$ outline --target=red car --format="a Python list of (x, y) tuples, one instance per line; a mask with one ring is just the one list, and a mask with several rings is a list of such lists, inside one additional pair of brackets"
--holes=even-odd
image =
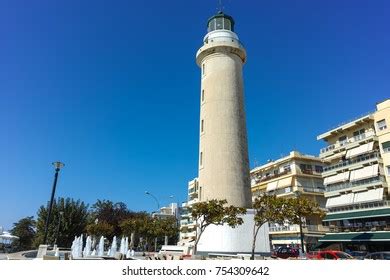
[(307, 254), (308, 259), (313, 259), (324, 260), (322, 259), (329, 260), (350, 260), (354, 259), (352, 256), (344, 252), (340, 251), (335, 251), (330, 250), (326, 251), (320, 251)]

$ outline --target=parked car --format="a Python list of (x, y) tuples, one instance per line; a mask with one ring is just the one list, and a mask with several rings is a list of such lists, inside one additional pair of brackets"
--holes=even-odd
[(293, 258), (298, 258), (299, 256), (299, 251), (297, 248), (285, 247), (280, 247), (274, 252), (273, 257), (282, 258), (282, 259)]
[(356, 259), (363, 260), (368, 253), (367, 251), (353, 251), (349, 252), (349, 253), (352, 257)]
[(390, 251), (386, 251), (384, 252), (380, 252), (370, 253), (366, 255), (364, 259), (377, 260), (390, 260)]
[(321, 260), (325, 259), (332, 260), (350, 260), (354, 259), (352, 256), (346, 253), (341, 251), (336, 251), (329, 250), (325, 251), (321, 251), (313, 252), (309, 254), (307, 254), (308, 259), (314, 259)]

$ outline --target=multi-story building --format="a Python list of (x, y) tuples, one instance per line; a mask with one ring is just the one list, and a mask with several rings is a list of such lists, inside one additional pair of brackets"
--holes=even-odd
[(388, 188), (390, 171), (390, 99), (377, 104), (377, 110), (373, 112), (339, 126), (318, 136), (317, 139), (327, 141), (327, 146), (320, 150), (320, 158), (329, 163), (322, 174), (324, 179), (327, 214), (323, 221), (329, 225), (331, 232), (320, 240), (326, 245), (336, 247), (343, 250), (366, 250), (370, 251), (385, 250), (390, 250), (390, 200)]
[(163, 218), (170, 217), (174, 217), (178, 220), (180, 219), (181, 209), (178, 205), (177, 203), (171, 203), (167, 206), (161, 207), (159, 212), (154, 212), (152, 215), (152, 217)]
[(182, 208), (180, 220), (180, 232), (179, 245), (188, 245), (195, 240), (196, 236), (195, 228), (196, 224), (193, 220), (189, 211), (189, 206), (199, 201), (199, 187), (198, 180), (199, 179), (195, 178), (188, 183), (188, 196), (187, 201), (182, 204)]
[[(318, 203), (321, 208), (325, 208), (324, 189), (323, 181), (321, 175), (325, 164), (317, 157), (302, 154), (293, 150), (288, 156), (279, 159), (275, 161), (270, 161), (266, 164), (251, 170), (251, 184), (253, 197), (257, 196), (262, 193), (266, 193), (275, 194), (276, 196), (295, 197), (299, 195), (305, 197)], [(300, 229), (299, 225), (287, 225), (271, 224), (269, 230), (271, 243), (274, 247), (290, 245), (296, 246), (300, 246)], [(322, 225), (321, 218), (317, 215), (312, 215), (306, 219), (303, 227), (304, 243), (307, 249), (311, 249), (317, 245), (319, 239), (327, 232), (327, 228)]]

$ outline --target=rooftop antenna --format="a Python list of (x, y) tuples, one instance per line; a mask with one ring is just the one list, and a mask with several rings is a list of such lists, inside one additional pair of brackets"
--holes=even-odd
[(224, 7), (222, 1), (223, 0), (218, 0), (218, 6), (220, 7), (217, 8), (218, 12), (223, 12)]

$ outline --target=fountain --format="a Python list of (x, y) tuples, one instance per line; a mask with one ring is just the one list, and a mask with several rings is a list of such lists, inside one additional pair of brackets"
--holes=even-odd
[(110, 257), (114, 257), (117, 252), (117, 243), (116, 236), (114, 236), (113, 239), (112, 244), (110, 249), (109, 254)]
[(104, 254), (104, 236), (101, 236), (97, 249), (97, 256), (103, 256)]
[(79, 237), (76, 236), (72, 244), (71, 250), (72, 258), (78, 258), (82, 257), (82, 253), (83, 241), (82, 235)]
[(78, 249), (77, 247), (78, 251), (78, 257), (82, 257), (83, 247), (83, 235), (81, 234), (80, 238), (79, 236)]
[(128, 247), (129, 243), (128, 244), (129, 241), (127, 236), (125, 239), (125, 243), (124, 250), (123, 254), (126, 254), (129, 249), (129, 245)]
[[(78, 237), (76, 236), (72, 243), (71, 250), (71, 255), (73, 259), (86, 258), (93, 256), (101, 257), (105, 256), (114, 257), (118, 251), (117, 245), (117, 239), (114, 235), (111, 245), (108, 251), (105, 255), (104, 248), (104, 240), (105, 240), (104, 236), (100, 236), (99, 242), (96, 248), (92, 245), (97, 243), (97, 239), (96, 239), (91, 236), (86, 236), (85, 247), (83, 240), (83, 234)], [(134, 254), (134, 250), (129, 249), (129, 237), (121, 237), (119, 252), (124, 255), (128, 258)]]
[(127, 253), (125, 251), (125, 238), (123, 237), (122, 236), (121, 240), (119, 252), (122, 254), (123, 254)]
[(92, 243), (91, 236), (87, 236), (86, 243), (85, 247), (83, 251), (83, 257), (87, 257), (91, 255), (91, 247)]

